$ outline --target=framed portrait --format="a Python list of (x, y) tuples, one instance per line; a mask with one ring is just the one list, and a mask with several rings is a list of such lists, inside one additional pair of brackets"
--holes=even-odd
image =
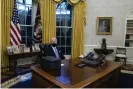
[(101, 35), (111, 35), (112, 33), (112, 17), (97, 17), (96, 28), (96, 34)]
[(35, 50), (35, 46), (32, 46), (32, 52), (33, 52), (37, 51)]
[(20, 52), (18, 46), (16, 45), (17, 46), (12, 46), (13, 52), (15, 54), (21, 53)]
[(25, 47), (24, 50), (25, 53), (30, 52), (30, 48), (29, 47)]
[(35, 44), (35, 49), (36, 51), (40, 51), (40, 47), (38, 46), (41, 44)]
[(19, 50), (20, 53), (24, 53), (25, 44), (20, 44), (19, 46), (18, 44)]
[(13, 52), (12, 46), (7, 46), (7, 52), (8, 54), (12, 54)]

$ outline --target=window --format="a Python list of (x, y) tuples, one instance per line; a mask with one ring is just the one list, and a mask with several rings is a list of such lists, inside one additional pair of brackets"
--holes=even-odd
[(69, 4), (68, 4), (66, 0), (65, 0), (61, 3), (57, 4), (56, 9), (56, 35), (58, 43), (58, 47), (60, 47), (62, 51), (65, 55), (71, 55), (71, 51), (72, 37), (72, 6)]
[(22, 43), (22, 44), (26, 44), (26, 46), (30, 45), (32, 42), (33, 29), (32, 16), (32, 0), (17, 0), (17, 5), (20, 22), (21, 31)]

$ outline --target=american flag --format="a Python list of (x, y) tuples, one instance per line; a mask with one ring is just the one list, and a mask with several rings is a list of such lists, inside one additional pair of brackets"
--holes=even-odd
[(19, 17), (17, 7), (16, 0), (14, 0), (14, 5), (12, 18), (10, 26), (10, 41), (11, 45), (19, 45), (21, 42), (21, 33), (19, 21)]

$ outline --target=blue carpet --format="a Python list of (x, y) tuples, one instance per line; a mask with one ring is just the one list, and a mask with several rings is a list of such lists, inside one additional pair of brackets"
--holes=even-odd
[(19, 83), (11, 87), (12, 88), (32, 88), (32, 79), (30, 79), (28, 80), (23, 82), (19, 82)]
[(119, 88), (133, 88), (133, 74), (121, 73), (119, 82), (120, 84), (119, 83)]

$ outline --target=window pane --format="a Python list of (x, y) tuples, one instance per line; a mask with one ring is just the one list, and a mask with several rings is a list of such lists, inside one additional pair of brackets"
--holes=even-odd
[(66, 47), (66, 55), (70, 55), (71, 53), (71, 47)]
[(25, 25), (25, 16), (23, 15), (19, 15), (20, 24)]
[(24, 37), (22, 37), (22, 44), (26, 44), (26, 38)]
[(26, 31), (21, 31), (21, 36), (26, 36)]
[(60, 26), (60, 18), (56, 18), (56, 26)]
[(22, 26), (21, 27), (21, 36), (26, 36), (26, 27)]
[(72, 28), (67, 28), (67, 36), (72, 36)]
[(25, 15), (25, 5), (21, 4), (18, 4), (18, 13), (21, 15)]
[(66, 22), (67, 23), (66, 26), (71, 26), (71, 19), (67, 19)]
[(64, 46), (65, 46), (65, 37), (61, 37), (61, 45)]
[(32, 36), (32, 30), (33, 32), (32, 28), (33, 29), (32, 27), (27, 27), (27, 36)]
[(66, 43), (67, 46), (71, 46), (71, 38), (67, 37), (66, 40), (67, 40)]
[(32, 13), (32, 9), (31, 5), (27, 6), (26, 7), (26, 11), (27, 15), (30, 15), (31, 17)]
[(67, 31), (66, 28), (61, 28), (61, 36), (66, 36), (67, 35)]
[(65, 26), (65, 18), (61, 18), (61, 26)]
[(32, 25), (32, 20), (31, 22), (32, 17), (30, 16), (26, 16), (26, 25)]
[(17, 2), (22, 3), (23, 3), (23, 0), (17, 0)]
[(61, 47), (61, 51), (64, 55), (65, 53), (65, 47)]
[(26, 4), (32, 4), (32, 0), (26, 0)]
[(56, 36), (60, 36), (60, 28), (56, 28)]
[(60, 46), (61, 44), (61, 37), (57, 37), (57, 45)]

